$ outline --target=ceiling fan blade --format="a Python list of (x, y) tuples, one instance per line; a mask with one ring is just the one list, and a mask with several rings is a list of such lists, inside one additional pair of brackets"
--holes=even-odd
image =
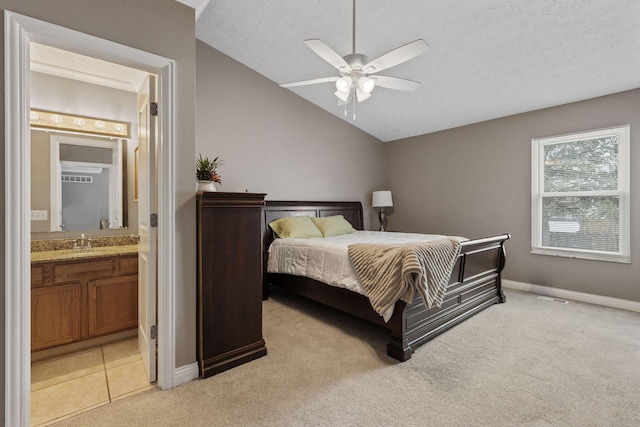
[(280, 84), (280, 86), (286, 88), (300, 86), (309, 85), (313, 84), (329, 82), (333, 82), (337, 81), (340, 77), (324, 77), (326, 78), (321, 78), (302, 81), (288, 83)]
[(364, 73), (369, 74), (375, 73), (400, 64), (405, 62), (427, 51), (430, 47), (423, 39), (419, 39), (384, 54), (381, 56), (371, 61), (362, 68)]
[(312, 49), (315, 53), (337, 69), (341, 71), (347, 72), (351, 72), (351, 67), (341, 56), (319, 39), (310, 39), (304, 41), (307, 46)]
[(418, 88), (421, 84), (420, 82), (404, 79), (394, 77), (373, 75), (369, 77), (375, 80), (376, 86), (392, 89), (406, 91), (412, 91)]

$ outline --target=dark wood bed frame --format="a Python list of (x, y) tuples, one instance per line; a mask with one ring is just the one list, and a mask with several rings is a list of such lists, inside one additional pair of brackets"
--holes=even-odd
[(391, 337), (386, 354), (400, 361), (409, 360), (415, 348), (495, 303), (502, 303), (506, 301), (501, 284), (501, 273), (505, 264), (504, 242), (511, 237), (507, 234), (466, 241), (462, 244), (461, 253), (453, 270), (442, 306), (427, 309), (418, 293), (411, 305), (399, 300), (396, 304), (392, 318), (386, 323), (372, 308), (368, 298), (349, 290), (328, 285), (308, 278), (283, 274), (268, 274), (266, 270), (269, 246), (275, 238), (268, 224), (277, 218), (304, 215), (319, 217), (342, 215), (358, 230), (363, 230), (363, 211), (361, 202), (313, 202), (267, 201), (263, 212), (264, 258), (263, 298), (268, 298), (268, 286), (278, 286), (326, 305), (383, 326), (391, 331)]

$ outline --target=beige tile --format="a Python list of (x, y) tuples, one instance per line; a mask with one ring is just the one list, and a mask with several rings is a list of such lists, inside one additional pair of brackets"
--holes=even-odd
[(95, 373), (104, 371), (102, 352), (100, 347), (93, 349), (76, 353), (72, 355), (60, 357), (46, 361), (34, 363), (31, 368), (31, 390), (36, 391), (40, 389)]
[(114, 343), (103, 345), (103, 352), (106, 369), (126, 364), (136, 361), (142, 360), (138, 348), (138, 340), (136, 336), (135, 338), (125, 340)]
[(147, 386), (130, 392), (114, 397), (110, 398), (112, 403), (141, 393), (143, 392), (160, 390), (157, 385), (148, 383), (148, 385)]
[(77, 412), (86, 410), (109, 402), (109, 398), (106, 380), (104, 372), (99, 372), (71, 380), (35, 391), (31, 392), (31, 419), (32, 425), (39, 425), (58, 418)]
[(148, 388), (150, 384), (147, 377), (142, 360), (140, 360), (111, 368), (107, 368), (107, 375), (110, 397), (113, 399), (132, 392)]

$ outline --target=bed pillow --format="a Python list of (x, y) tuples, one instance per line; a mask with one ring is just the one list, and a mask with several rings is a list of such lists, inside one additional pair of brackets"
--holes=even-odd
[(295, 216), (293, 217), (284, 217), (274, 221), (269, 224), (272, 230), (281, 238), (304, 238), (323, 237), (322, 233), (311, 220), (309, 216)]
[(350, 223), (341, 215), (333, 215), (335, 216), (321, 217), (312, 217), (311, 220), (321, 232), (324, 237), (328, 237), (352, 233), (356, 231)]

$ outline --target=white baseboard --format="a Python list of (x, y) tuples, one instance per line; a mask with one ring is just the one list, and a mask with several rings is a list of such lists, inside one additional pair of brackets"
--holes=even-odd
[(503, 279), (502, 282), (503, 287), (553, 297), (583, 302), (610, 307), (632, 311), (636, 312), (640, 312), (640, 302), (633, 301), (603, 296), (585, 293), (550, 287)]
[(198, 365), (196, 361), (194, 363), (180, 367), (175, 369), (174, 374), (174, 387), (175, 387), (198, 378), (199, 376)]

